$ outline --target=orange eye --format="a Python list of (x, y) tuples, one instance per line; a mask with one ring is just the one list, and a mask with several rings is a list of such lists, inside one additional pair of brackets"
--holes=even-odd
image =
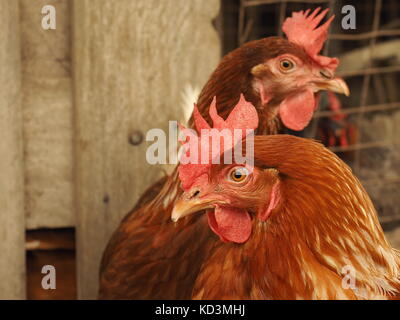
[(280, 68), (283, 72), (287, 72), (293, 70), (295, 66), (294, 62), (289, 59), (285, 58), (287, 59), (282, 59), (280, 62)]
[(248, 176), (249, 174), (248, 170), (244, 167), (237, 167), (230, 171), (229, 177), (231, 181), (236, 182), (241, 182), (245, 180)]

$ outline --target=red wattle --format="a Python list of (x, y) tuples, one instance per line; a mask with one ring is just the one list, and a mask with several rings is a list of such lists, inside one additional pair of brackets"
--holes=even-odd
[(251, 235), (252, 229), (252, 224), (250, 214), (246, 210), (242, 209), (231, 208), (223, 207), (216, 206), (215, 210), (210, 210), (207, 212), (208, 216), (208, 221), (211, 229), (220, 237), (222, 241), (227, 242), (243, 243), (247, 241)]
[(314, 94), (312, 90), (307, 90), (303, 92), (292, 96), (287, 98), (280, 104), (279, 111), (281, 119), (284, 125), (288, 128), (297, 131), (303, 130), (308, 124), (311, 120), (314, 111), (316, 107), (316, 104)]

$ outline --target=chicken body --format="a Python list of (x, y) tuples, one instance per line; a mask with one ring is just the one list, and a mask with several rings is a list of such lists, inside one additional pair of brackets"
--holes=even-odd
[[(251, 216), (251, 234), (247, 241), (239, 244), (223, 239), (212, 248), (197, 277), (193, 292), (193, 299), (400, 299), (400, 252), (392, 248), (386, 240), (373, 205), (365, 190), (346, 164), (334, 154), (317, 142), (287, 135), (255, 136), (255, 170), (239, 183), (228, 179), (228, 172), (237, 165), (213, 165), (209, 171), (209, 182), (206, 186), (201, 182), (193, 181), (193, 186), (185, 192), (177, 203), (174, 212), (175, 218), (192, 213), (191, 207), (195, 202), (196, 210), (209, 207), (209, 203), (215, 203), (215, 209), (248, 211)], [(270, 206), (274, 193), (280, 195), (266, 219), (264, 213)], [(208, 209), (210, 228), (217, 230), (210, 216), (212, 210)], [(192, 188), (196, 189), (196, 197), (187, 198), (185, 194), (192, 194)]]
[[(181, 192), (177, 169), (171, 175), (150, 188), (135, 207), (121, 223), (109, 242), (102, 259), (100, 275), (100, 298), (107, 299), (182, 299), (191, 298), (194, 283), (202, 264), (206, 260), (211, 248), (218, 244), (218, 238), (209, 230), (206, 219), (202, 215), (190, 217), (174, 224), (170, 220), (172, 209)], [(255, 106), (260, 121), (256, 134), (277, 134), (282, 127), (281, 121), (290, 128), (300, 130), (308, 124), (316, 107), (316, 95), (319, 90), (328, 90), (348, 94), (348, 89), (343, 80), (334, 77), (332, 68), (320, 65), (301, 45), (283, 38), (272, 37), (250, 42), (235, 50), (224, 57), (208, 81), (200, 94), (197, 105), (200, 114), (210, 123), (209, 106), (213, 98), (217, 97), (217, 111), (225, 119), (243, 92), (245, 98)], [(193, 125), (193, 117), (189, 124)]]

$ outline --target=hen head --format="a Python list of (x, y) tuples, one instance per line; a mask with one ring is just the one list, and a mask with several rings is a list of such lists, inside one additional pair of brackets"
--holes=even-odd
[(250, 71), (254, 77), (253, 84), (254, 89), (259, 93), (262, 105), (274, 99), (281, 100), (279, 107), (279, 115), (285, 126), (294, 130), (302, 130), (310, 121), (314, 111), (318, 106), (318, 98), (315, 94), (322, 89), (349, 95), (349, 90), (343, 79), (335, 78), (334, 74), (339, 62), (336, 58), (325, 57), (319, 55), (327, 36), (327, 30), (334, 16), (318, 27), (317, 26), (327, 13), (328, 9), (319, 13), (320, 7), (311, 13), (308, 11), (294, 12), (292, 17), (286, 19), (283, 25), (283, 30), (287, 36), (289, 44), (288, 51), (253, 67)]
[[(319, 7), (311, 13), (307, 11), (294, 12), (292, 16), (286, 19), (282, 27), (288, 39), (277, 37), (271, 37), (249, 42), (225, 56), (203, 91), (206, 95), (199, 99), (199, 105), (209, 104), (213, 96), (217, 96), (219, 100), (218, 110), (224, 118), (229, 112), (229, 107), (236, 103), (231, 99), (237, 99), (239, 94), (237, 91), (243, 92), (247, 100), (254, 104), (260, 116), (260, 125), (263, 129), (263, 123), (275, 119), (278, 115), (285, 126), (293, 130), (303, 130), (311, 120), (313, 113), (318, 106), (318, 91), (323, 90), (349, 95), (349, 90), (346, 84), (341, 78), (335, 77), (335, 71), (339, 63), (338, 59), (318, 55), (327, 37), (327, 30), (334, 17), (330, 17), (324, 24), (318, 26), (327, 13), (328, 9), (321, 12)], [(205, 111), (202, 116), (208, 117)], [(236, 90), (234, 95), (232, 90)]]
[(279, 202), (279, 191), (277, 175), (277, 171), (273, 169), (269, 169), (263, 170), (257, 167), (251, 170), (242, 165), (222, 165), (215, 168), (215, 167), (194, 181), (193, 186), (183, 193), (179, 201), (175, 205), (172, 215), (172, 219), (176, 221), (186, 215), (207, 209), (208, 220), (210, 228), (225, 242), (245, 243), (251, 235), (252, 231), (252, 220), (255, 218), (265, 222), (271, 212)]
[[(217, 136), (218, 146), (222, 146), (222, 150), (215, 155), (211, 153), (214, 145), (207, 146), (208, 161), (200, 161), (194, 160), (195, 163), (183, 163), (182, 159), (178, 170), (184, 192), (180, 199), (175, 205), (172, 215), (172, 220), (176, 221), (186, 215), (206, 209), (210, 228), (224, 241), (243, 243), (249, 239), (252, 231), (252, 217), (265, 221), (271, 212), (277, 205), (279, 201), (279, 183), (277, 177), (277, 171), (273, 169), (262, 169), (254, 166), (250, 163), (236, 164), (231, 161), (234, 154), (233, 148), (238, 145), (242, 145), (243, 140), (236, 135), (234, 130), (254, 130), (258, 124), (257, 112), (252, 104), (247, 102), (242, 95), (240, 100), (227, 119), (223, 120), (216, 112), (215, 99), (210, 108), (210, 114), (214, 124), (213, 130), (220, 132), (225, 131), (225, 135)], [(189, 134), (190, 138), (186, 154), (195, 151), (198, 157), (202, 154), (205, 142), (216, 143), (213, 139), (205, 140)], [(199, 112), (195, 109), (194, 117), (197, 130), (204, 136), (204, 130), (211, 129)], [(254, 137), (246, 131), (246, 138), (250, 139)], [(231, 158), (227, 161), (226, 155), (229, 151)], [(216, 164), (215, 158), (219, 158), (217, 162), (230, 164)], [(225, 140), (228, 135), (233, 140)], [(191, 148), (195, 144), (195, 149)]]

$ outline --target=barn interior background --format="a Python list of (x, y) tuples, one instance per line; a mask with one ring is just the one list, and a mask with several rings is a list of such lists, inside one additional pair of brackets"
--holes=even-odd
[[(279, 34), (283, 19), (293, 11), (320, 6), (329, 7), (336, 15), (325, 50), (332, 56), (338, 56), (341, 61), (339, 72), (349, 83), (352, 95), (335, 103), (328, 97), (324, 97), (311, 125), (302, 135), (320, 139), (352, 166), (372, 197), (384, 228), (393, 246), (400, 248), (400, 92), (397, 88), (400, 75), (400, 3), (396, 0), (341, 1), (337, 0), (214, 0), (168, 1), (146, 0), (0, 0), (0, 38), (3, 48), (0, 54), (0, 131), (0, 166), (1, 170), (0, 203), (3, 209), (0, 218), (0, 299), (28, 299), (96, 298), (98, 281), (98, 265), (104, 246), (122, 217), (131, 209), (142, 192), (163, 173), (162, 168), (150, 166), (144, 156), (147, 145), (143, 138), (150, 128), (168, 129), (168, 121), (182, 118), (179, 107), (182, 89), (187, 83), (202, 86), (222, 55), (249, 40)], [(357, 9), (356, 30), (341, 30), (341, 7), (350, 3)], [(54, 265), (57, 271), (57, 290), (43, 290), (41, 268), (45, 264)], [(43, 30), (41, 7), (52, 4), (56, 9), (57, 24), (55, 30)]]

